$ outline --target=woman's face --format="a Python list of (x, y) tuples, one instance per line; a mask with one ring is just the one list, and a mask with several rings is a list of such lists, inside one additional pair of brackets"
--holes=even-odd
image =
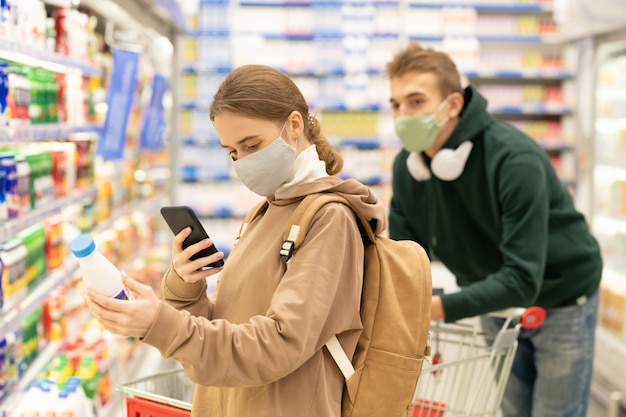
[(228, 151), (233, 160), (237, 160), (264, 148), (280, 136), (288, 143), (293, 146), (292, 142), (284, 132), (287, 128), (275, 122), (256, 118), (252, 118), (233, 113), (220, 113), (214, 117), (214, 124), (221, 143), (221, 146)]

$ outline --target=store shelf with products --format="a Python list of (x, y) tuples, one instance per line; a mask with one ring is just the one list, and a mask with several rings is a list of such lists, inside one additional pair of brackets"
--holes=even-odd
[[(0, 195), (0, 255), (3, 271), (0, 290), (0, 415), (17, 415), (24, 401), (30, 405), (54, 405), (55, 398), (34, 402), (28, 399), (44, 378), (53, 378), (61, 388), (70, 374), (78, 376), (91, 401), (102, 408), (112, 397), (113, 385), (142, 374), (147, 369), (132, 370), (128, 363), (140, 363), (146, 352), (136, 352), (138, 341), (108, 337), (93, 321), (84, 303), (77, 263), (66, 247), (78, 233), (90, 233), (98, 238), (98, 246), (130, 275), (154, 287), (158, 287), (170, 248), (157, 239), (155, 218), (159, 207), (169, 201), (169, 149), (153, 142), (146, 144), (145, 136), (156, 131), (147, 127), (151, 117), (168, 127), (167, 108), (153, 111), (151, 100), (157, 87), (155, 70), (169, 70), (174, 64), (160, 65), (167, 56), (167, 50), (150, 44), (159, 42), (157, 32), (164, 31), (166, 36), (176, 37), (178, 25), (169, 14), (157, 11), (160, 7), (168, 11), (170, 0), (119, 2), (117, 12), (124, 6), (142, 7), (150, 5), (143, 17), (168, 22), (157, 28), (146, 28), (116, 12), (106, 15), (109, 2), (68, 2), (32, 0), (3, 1), (1, 7), (12, 2), (11, 14), (0, 13), (0, 57), (4, 91), (0, 91)], [(105, 43), (106, 19), (127, 18), (120, 26), (141, 32), (137, 89), (128, 92), (137, 98), (130, 101), (128, 125), (124, 125), (121, 157), (114, 162), (100, 153), (107, 127), (109, 75), (115, 72), (115, 61), (109, 54), (110, 50), (123, 46), (117, 32)], [(155, 48), (159, 58), (150, 59)]]
[[(624, 102), (626, 98), (626, 85), (621, 76), (626, 68), (626, 55), (620, 53), (605, 55), (600, 51), (598, 74), (595, 99), (596, 107), (594, 155), (595, 155), (594, 174), (594, 196), (595, 206), (593, 224), (604, 249), (606, 266), (621, 272), (626, 266), (623, 262), (626, 257), (626, 250), (624, 244), (626, 237), (626, 186), (626, 117)], [(624, 281), (626, 287), (626, 275)]]
[[(594, 382), (606, 392), (626, 392), (626, 386), (622, 377), (625, 371), (624, 364), (626, 357), (626, 174), (626, 107), (626, 83), (622, 76), (626, 68), (626, 35), (622, 31), (594, 39), (594, 90), (589, 105), (593, 120), (590, 127), (593, 138), (590, 151), (592, 159), (592, 180), (590, 224), (602, 250), (604, 267), (600, 290), (600, 299), (596, 348), (596, 358)], [(626, 400), (622, 400), (622, 407), (626, 408)]]
[[(93, 325), (89, 325), (87, 310), (80, 289), (80, 280), (77, 261), (69, 255), (62, 264), (51, 271), (15, 306), (0, 316), (0, 328), (4, 337), (15, 333), (18, 339), (26, 320), (36, 315), (43, 328), (43, 333), (38, 333), (36, 344), (30, 344), (30, 349), (34, 349), (33, 357), (27, 361), (14, 361), (23, 355), (14, 350), (15, 338), (2, 347), (8, 349), (2, 352), (9, 367), (16, 366), (19, 378), (15, 378), (15, 371), (5, 374), (0, 401), (0, 409), (11, 413), (24, 396), (31, 383), (51, 375), (52, 362), (67, 353), (72, 341), (83, 338), (86, 332), (91, 333), (93, 338), (99, 340), (103, 337)], [(114, 248), (114, 252), (107, 252), (107, 256), (116, 260), (116, 264), (132, 276), (150, 285), (156, 285), (154, 276), (146, 274), (147, 269), (161, 263), (154, 271), (160, 277), (166, 268), (161, 258), (167, 257), (168, 247), (155, 244), (149, 221), (154, 222), (147, 213), (154, 213), (162, 204), (161, 198), (156, 198), (115, 210), (115, 216), (102, 222), (88, 232), (98, 239), (98, 246), (103, 249)], [(124, 358), (114, 358), (107, 368), (102, 366), (101, 374), (116, 373), (116, 363), (123, 363)], [(138, 344), (130, 339), (124, 349), (131, 350)], [(128, 244), (115, 243), (123, 236), (128, 237)], [(119, 383), (123, 380), (112, 378), (113, 383)], [(140, 268), (136, 265), (138, 261), (145, 262)], [(155, 259), (147, 262), (143, 260), (153, 257)], [(62, 384), (63, 380), (58, 379), (57, 383)], [(56, 313), (52, 313), (53, 304), (55, 309)], [(65, 229), (72, 230), (66, 224)], [(66, 216), (73, 217), (71, 212)]]
[(266, 64), (279, 69), (291, 76), (300, 88), (314, 113), (322, 122), (325, 135), (343, 152), (345, 163), (341, 176), (357, 178), (371, 185), (383, 200), (388, 201), (391, 163), (400, 146), (394, 132), (388, 101), (388, 82), (385, 75), (385, 64), (406, 40), (420, 40), (423, 45), (445, 51), (452, 56), (462, 74), (485, 92), (496, 118), (508, 121), (528, 133), (548, 152), (566, 183), (574, 189), (577, 182), (575, 133), (570, 124), (574, 111), (569, 105), (568, 84), (573, 83), (575, 70), (563, 44), (559, 42), (552, 1), (451, 2), (403, 1), (244, 1), (202, 0), (186, 20), (190, 23), (182, 46), (181, 132), (178, 148), (178, 192), (175, 198), (178, 203), (191, 205), (212, 222), (208, 229), (223, 229), (228, 222), (235, 237), (242, 208), (235, 205), (252, 201), (231, 174), (227, 157), (219, 149), (219, 141), (206, 114), (212, 96), (229, 69), (245, 64)]

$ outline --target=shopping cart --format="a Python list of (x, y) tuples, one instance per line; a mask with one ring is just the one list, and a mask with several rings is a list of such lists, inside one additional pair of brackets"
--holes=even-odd
[(191, 381), (182, 368), (176, 368), (146, 377), (134, 380), (116, 387), (120, 391), (125, 393), (124, 409), (126, 417), (189, 417), (191, 413), (191, 405), (195, 384)]
[[(517, 339), (521, 327), (531, 328), (539, 326), (545, 318), (545, 311), (537, 306), (526, 309), (512, 309), (494, 315), (507, 318), (496, 336), (481, 332), (480, 326), (475, 319), (463, 322), (451, 323), (432, 322), (431, 327), (431, 360), (423, 366), (414, 397), (411, 417), (482, 417), (499, 415), (504, 389), (508, 380), (517, 347)], [(512, 327), (508, 327), (512, 323), (516, 324)]]

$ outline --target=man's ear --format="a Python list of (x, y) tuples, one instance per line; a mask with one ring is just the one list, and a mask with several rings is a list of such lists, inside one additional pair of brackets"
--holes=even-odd
[(449, 108), (448, 117), (453, 118), (458, 117), (463, 109), (464, 103), (464, 97), (462, 93), (458, 92), (453, 92), (449, 97), (448, 101), (449, 103)]

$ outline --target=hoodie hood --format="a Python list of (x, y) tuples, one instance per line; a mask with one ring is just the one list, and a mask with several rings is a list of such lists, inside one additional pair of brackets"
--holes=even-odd
[(472, 84), (464, 89), (464, 99), (465, 103), (461, 113), (459, 122), (453, 132), (442, 148), (456, 149), (462, 142), (472, 139), (479, 134), (484, 131), (487, 126), (494, 123), (494, 118), (487, 112), (487, 101)]
[(306, 196), (313, 193), (330, 192), (336, 193), (344, 198), (364, 217), (374, 226), (374, 233), (379, 234), (387, 229), (387, 212), (384, 205), (372, 192), (369, 188), (358, 181), (353, 179), (343, 180), (335, 176), (328, 176), (309, 182), (301, 184), (294, 188), (291, 193), (284, 198), (277, 200), (272, 198), (268, 199), (270, 204), (281, 206), (287, 205), (301, 200)]

